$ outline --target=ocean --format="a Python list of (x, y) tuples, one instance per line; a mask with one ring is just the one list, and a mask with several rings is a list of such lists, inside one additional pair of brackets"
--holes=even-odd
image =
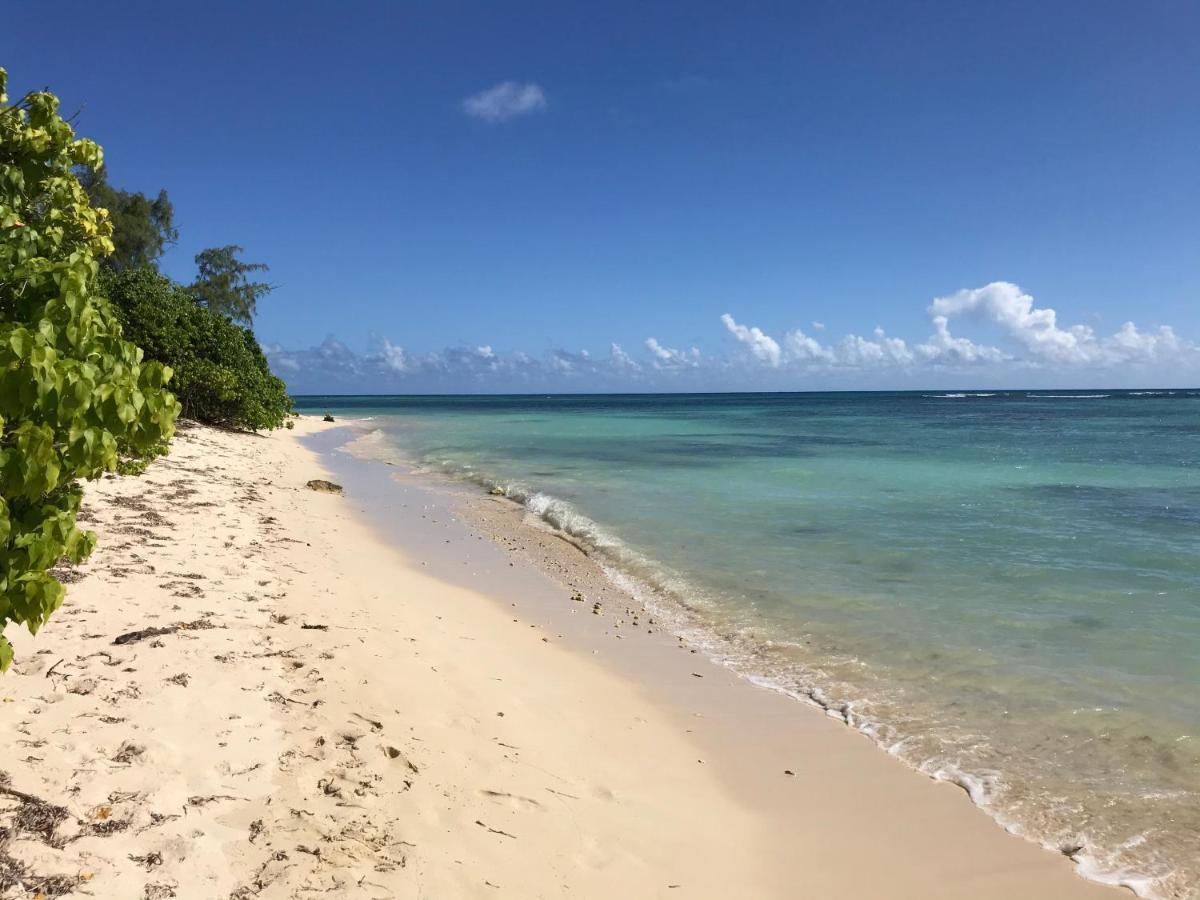
[(1093, 877), (1126, 882), (1148, 897), (1197, 897), (1200, 888), (1200, 391), (1117, 391), (1095, 390), (858, 393), (297, 398), (298, 409), (369, 420), (397, 458), (437, 476), (497, 487), (585, 547), (616, 581), (655, 607), (674, 610), (690, 641), (760, 683), (818, 703), (923, 772), (958, 783), (1003, 825), (1072, 857)]

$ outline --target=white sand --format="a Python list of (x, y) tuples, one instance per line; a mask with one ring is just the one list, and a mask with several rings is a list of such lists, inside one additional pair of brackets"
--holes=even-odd
[[(351, 498), (305, 490), (306, 480), (328, 476), (295, 435), (325, 426), (305, 418), (296, 430), (261, 438), (196, 428), (180, 434), (172, 453), (140, 478), (107, 479), (89, 488), (86, 509), (101, 540), (60, 612), (37, 639), (10, 627), (18, 661), (0, 685), (0, 842), (0, 898), (76, 894), (120, 898), (782, 897), (1103, 899), (1120, 893), (1077, 878), (1066, 859), (1003, 833), (959, 792), (907, 770), (858, 736), (812, 710), (738, 681), (701, 661), (664, 663), (655, 689), (522, 621), (494, 598), (434, 578), (387, 544), (356, 515)], [(133, 643), (113, 645), (123, 632), (183, 623), (189, 627)], [(689, 722), (691, 706), (738, 711)]]

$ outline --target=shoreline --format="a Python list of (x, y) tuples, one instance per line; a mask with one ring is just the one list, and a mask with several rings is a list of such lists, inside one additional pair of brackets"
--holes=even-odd
[[(733, 638), (714, 631), (699, 609), (686, 606), (679, 596), (658, 596), (658, 590), (593, 552), (584, 539), (561, 528), (522, 498), (492, 492), (493, 482), (422, 468), (393, 444), (377, 444), (380, 433), (371, 419), (339, 418), (346, 433), (354, 433), (335, 448), (325, 446), (322, 455), (339, 473), (358, 465), (390, 466), (394, 483), (417, 486), (427, 504), (445, 506), (444, 516), (469, 538), (481, 533), (507, 553), (532, 566), (561, 587), (561, 595), (580, 593), (586, 602), (568, 613), (587, 612), (597, 597), (614, 625), (569, 635), (574, 649), (601, 655), (624, 676), (642, 684), (660, 681), (655, 665), (622, 650), (609, 639), (636, 637), (627, 626), (651, 625), (660, 635), (651, 654), (687, 649), (734, 676), (743, 686), (776, 694), (812, 710), (827, 716), (921, 778), (961, 789), (970, 803), (996, 827), (1053, 855), (1065, 855), (1079, 877), (1101, 886), (1123, 888), (1140, 897), (1178, 896), (1157, 893), (1158, 880), (1132, 871), (1107, 869), (1087, 853), (1086, 843), (1079, 841), (1074, 852), (1062, 851), (1055, 842), (1030, 834), (1001, 808), (990, 803), (984, 786), (990, 777), (943, 764), (927, 765), (900, 754), (871, 722), (855, 712), (853, 702), (832, 700), (818, 686), (803, 692), (756, 671), (756, 660), (738, 651)], [(366, 507), (376, 528), (383, 533), (403, 515), (382, 508), (378, 496), (387, 489), (378, 484), (362, 493), (373, 497)], [(554, 627), (564, 613), (558, 597), (535, 608), (538, 624)], [(462, 578), (457, 560), (436, 567), (439, 548), (430, 547), (438, 575), (478, 587), (478, 579)], [(658, 704), (677, 705), (677, 697), (651, 696)], [(761, 735), (764, 740), (779, 741), (779, 734)], [(586, 625), (597, 621), (583, 615)]]
[[(102, 536), (94, 557), (73, 574), (66, 605), (36, 639), (17, 633), (18, 663), (0, 683), (5, 779), (0, 784), (0, 870), (9, 880), (0, 896), (69, 895), (170, 897), (423, 896), (736, 896), (1078, 898), (1129, 896), (1075, 876), (1067, 860), (1002, 831), (950, 789), (889, 760), (872, 743), (814, 709), (753, 686), (698, 654), (662, 651), (662, 632), (603, 636), (547, 576), (419, 500), (420, 486), (403, 482), (394, 493), (331, 495), (307, 491), (305, 481), (340, 473), (298, 439), (332, 430), (307, 416), (291, 431), (261, 437), (190, 428), (145, 475), (89, 485), (84, 509)], [(406, 495), (414, 504), (382, 531), (363, 507), (390, 496), (400, 510)], [(115, 637), (149, 627), (169, 629), (154, 638), (115, 645)], [(635, 681), (627, 664), (646, 666)]]
[[(771, 694), (782, 701), (767, 713), (773, 720), (793, 714), (806, 717), (816, 714), (857, 743), (865, 743), (885, 763), (940, 789), (959, 788), (966, 796), (971, 814), (982, 813), (988, 828), (1014, 838), (1055, 860), (1062, 857), (1056, 848), (1020, 834), (974, 797), (971, 784), (954, 778), (952, 773), (929, 773), (892, 754), (867, 732), (855, 727), (840, 710), (750, 676), (727, 661), (706, 655), (709, 648), (679, 637), (680, 630), (695, 632), (696, 625), (683, 616), (671, 619), (673, 611), (651, 608), (613, 580), (613, 574), (570, 535), (556, 529), (516, 499), (484, 493), (485, 487), (434, 472), (418, 471), (355, 445), (375, 428), (367, 420), (339, 419), (349, 437), (319, 452), (339, 476), (362, 479), (361, 467), (375, 468), (375, 476), (362, 480), (363, 511), (382, 534), (390, 534), (404, 513), (380, 498), (387, 493), (380, 478), (387, 478), (418, 498), (425, 509), (421, 519), (435, 523), (460, 542), (484, 537), (500, 550), (490, 561), (476, 551), (470, 575), (462, 574), (462, 561), (453, 556), (439, 560), (444, 551), (436, 542), (422, 548), (433, 571), (441, 577), (477, 587), (486, 582), (493, 593), (504, 566), (501, 556), (535, 568), (553, 587), (526, 606), (539, 627), (558, 629), (574, 651), (592, 654), (625, 678), (645, 686), (653, 703), (671, 710), (682, 723), (692, 716), (725, 720), (722, 727), (743, 737), (720, 736), (715, 740), (728, 755), (725, 775), (744, 792), (746, 780), (740, 766), (746, 744), (758, 741), (779, 746), (793, 736), (774, 726), (763, 728), (747, 721), (729, 723), (730, 716), (750, 695)], [(671, 677), (685, 677), (701, 663), (712, 670), (703, 677), (724, 679), (729, 697), (697, 714), (694, 692), (670, 689), (664, 684)], [(1085, 856), (1075, 856), (1067, 863), (1083, 881), (1105, 888), (1104, 896), (1126, 895), (1147, 890), (1148, 879), (1112, 876), (1089, 865)], [(685, 649), (691, 652), (680, 671), (663, 673), (663, 658)], [(756, 784), (760, 801), (769, 800), (774, 788)], [(598, 598), (606, 619), (587, 615)], [(782, 765), (795, 758), (782, 753), (774, 758)], [(399, 542), (406, 547), (413, 538), (405, 531)], [(630, 646), (641, 639), (648, 647)]]

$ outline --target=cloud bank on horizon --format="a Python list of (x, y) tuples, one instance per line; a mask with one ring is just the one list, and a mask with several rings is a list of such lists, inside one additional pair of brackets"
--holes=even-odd
[[(356, 353), (332, 335), (317, 347), (290, 351), (276, 345), (265, 348), (272, 369), (287, 381), (293, 393), (421, 393), (428, 392), (623, 391), (865, 389), (894, 387), (983, 386), (1192, 386), (1200, 372), (1200, 347), (1179, 337), (1169, 325), (1143, 331), (1129, 320), (1111, 335), (1099, 335), (1087, 325), (1061, 326), (1055, 309), (1036, 306), (1034, 298), (1010, 282), (995, 282), (934, 299), (926, 309), (932, 333), (914, 344), (876, 328), (867, 336), (852, 334), (826, 343), (798, 328), (776, 337), (725, 312), (719, 320), (731, 342), (718, 353), (705, 354), (697, 347), (672, 348), (652, 335), (633, 353), (613, 341), (604, 353), (555, 349), (535, 356), (522, 351), (499, 355), (488, 345), (452, 347), (432, 353), (411, 353), (384, 337), (372, 336), (365, 354)], [(997, 344), (980, 343), (952, 332), (951, 322), (980, 326), (994, 334)], [(814, 332), (825, 328), (813, 321)]]

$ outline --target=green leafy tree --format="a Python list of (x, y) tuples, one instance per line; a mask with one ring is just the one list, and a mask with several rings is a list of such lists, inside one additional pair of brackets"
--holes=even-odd
[[(65, 590), (48, 570), (64, 558), (78, 563), (94, 548), (95, 534), (79, 530), (75, 521), (81, 499), (80, 478), (96, 478), (125, 459), (156, 453), (172, 435), (179, 404), (165, 387), (171, 371), (158, 362), (144, 363), (140, 349), (123, 339), (121, 326), (109, 307), (95, 292), (99, 258), (112, 251), (111, 226), (104, 211), (93, 208), (75, 173), (76, 167), (100, 168), (103, 154), (94, 142), (79, 139), (58, 113), (58, 98), (47, 92), (32, 93), (10, 106), (5, 91), (7, 74), (0, 68), (0, 628), (13, 621), (35, 633), (62, 603)], [(0, 671), (12, 664), (13, 648), (0, 635)]]
[(237, 257), (244, 251), (238, 244), (202, 250), (195, 258), (198, 269), (198, 279), (189, 289), (197, 300), (212, 311), (228, 317), (239, 323), (249, 326), (256, 312), (257, 301), (271, 292), (273, 286), (267, 283), (250, 281), (249, 277), (253, 272), (266, 271), (270, 268), (266, 264), (244, 262)]
[(174, 225), (174, 208), (165, 190), (160, 190), (156, 198), (152, 199), (143, 194), (115, 189), (108, 182), (105, 168), (83, 168), (80, 172), (80, 180), (93, 206), (107, 211), (113, 230), (114, 251), (102, 260), (101, 265), (116, 272), (146, 266), (155, 266), (167, 247), (178, 240), (178, 232)]
[(174, 371), (172, 386), (181, 402), (184, 416), (206, 423), (242, 429), (257, 430), (281, 427), (292, 407), (283, 381), (270, 373), (266, 358), (251, 330), (194, 301), (191, 288), (183, 288), (150, 268), (101, 275), (101, 287), (124, 324), (125, 334), (143, 348), (147, 358), (160, 360)]

